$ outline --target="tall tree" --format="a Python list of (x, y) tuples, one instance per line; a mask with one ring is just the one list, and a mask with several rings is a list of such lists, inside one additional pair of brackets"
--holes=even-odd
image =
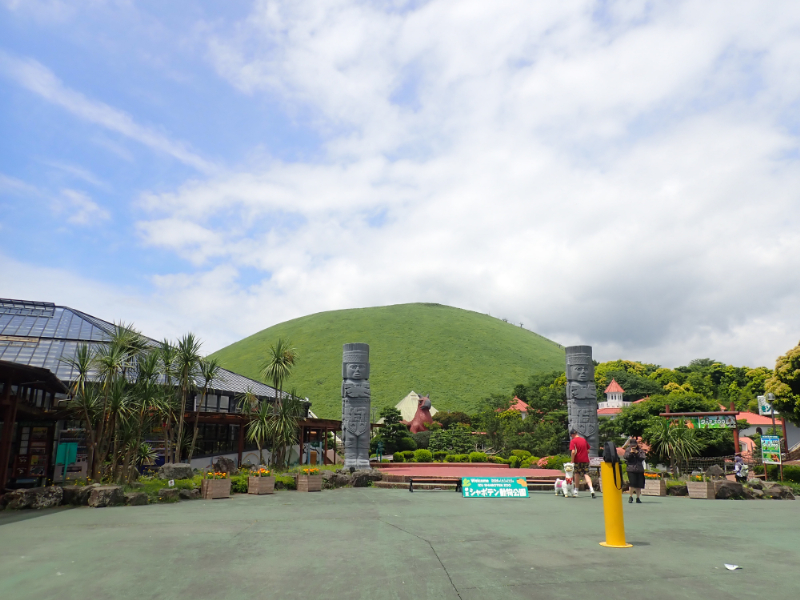
[(290, 376), (292, 371), (296, 364), (299, 357), (297, 350), (287, 338), (279, 337), (277, 341), (269, 347), (266, 359), (262, 367), (261, 375), (266, 381), (271, 382), (277, 393), (276, 404), (280, 406), (282, 399), (282, 391), (284, 383)]
[(774, 374), (765, 382), (766, 392), (774, 394), (775, 398), (773, 402), (774, 408), (795, 425), (800, 425), (800, 342), (799, 344), (777, 359)]
[(173, 462), (180, 462), (182, 453), (181, 451), (184, 445), (183, 438), (184, 416), (189, 394), (195, 387), (201, 360), (200, 352), (201, 342), (191, 333), (187, 333), (176, 344), (175, 368), (180, 388), (181, 399), (175, 448), (175, 452), (173, 456)]
[(192, 439), (189, 451), (188, 460), (190, 463), (194, 452), (198, 433), (199, 414), (201, 407), (205, 402), (210, 388), (214, 381), (219, 375), (221, 371), (221, 367), (215, 357), (211, 359), (201, 359), (199, 367), (201, 376), (203, 379), (203, 391), (201, 399), (195, 408), (195, 415), (193, 433)]

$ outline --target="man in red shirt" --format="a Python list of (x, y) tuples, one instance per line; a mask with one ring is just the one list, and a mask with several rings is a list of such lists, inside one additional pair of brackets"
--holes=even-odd
[(589, 444), (584, 438), (580, 436), (576, 430), (572, 429), (570, 433), (571, 440), (570, 445), (571, 459), (575, 468), (575, 479), (583, 475), (586, 482), (591, 493), (591, 497), (595, 498), (592, 482), (588, 473), (589, 463)]

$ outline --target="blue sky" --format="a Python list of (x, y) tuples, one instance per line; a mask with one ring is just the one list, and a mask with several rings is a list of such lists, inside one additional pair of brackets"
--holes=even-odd
[(60, 302), (110, 320), (132, 321), (155, 338), (194, 330), (211, 351), (277, 322), (322, 310), (418, 301), (439, 302), (507, 318), (563, 343), (590, 343), (601, 360), (625, 357), (676, 366), (703, 355), (738, 364), (770, 364), (800, 338), (800, 227), (798, 128), (800, 9), (796, 3), (680, 2), (663, 5), (625, 1), (542, 3), (520, 2), (165, 2), (0, 0), (0, 295)]

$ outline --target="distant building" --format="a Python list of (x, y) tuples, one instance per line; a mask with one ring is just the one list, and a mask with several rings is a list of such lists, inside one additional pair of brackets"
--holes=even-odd
[(607, 387), (604, 392), (607, 398), (606, 401), (598, 403), (598, 416), (613, 417), (619, 414), (624, 408), (632, 403), (624, 401), (623, 396), (625, 390), (613, 378), (612, 381)]
[[(417, 410), (420, 396), (413, 390), (394, 406), (401, 412), (401, 420), (409, 422), (413, 420)], [(432, 406), (431, 405), (430, 412), (431, 416), (434, 416), (439, 411)], [(381, 417), (376, 423), (382, 424), (385, 420)]]

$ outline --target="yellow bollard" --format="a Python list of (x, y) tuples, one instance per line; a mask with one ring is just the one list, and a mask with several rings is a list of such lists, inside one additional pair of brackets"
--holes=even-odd
[[(605, 542), (599, 542), (602, 546), (618, 548), (632, 547), (631, 544), (626, 543), (624, 527), (622, 496), (621, 486), (622, 476), (620, 463), (614, 463), (602, 462), (601, 467), (602, 489), (606, 537)], [(617, 469), (617, 484), (614, 480), (614, 469)]]

